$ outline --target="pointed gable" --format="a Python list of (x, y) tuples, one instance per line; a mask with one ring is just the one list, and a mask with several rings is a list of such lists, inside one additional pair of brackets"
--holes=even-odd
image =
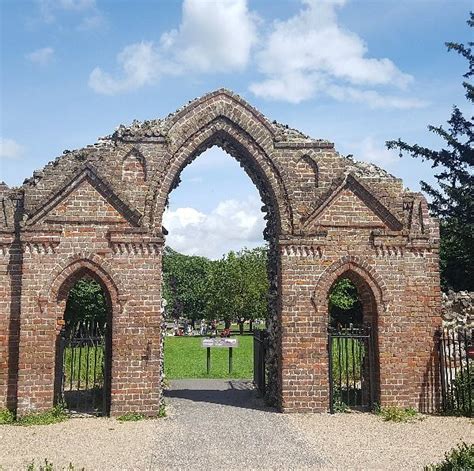
[(307, 228), (314, 226), (353, 227), (386, 228), (392, 230), (401, 230), (402, 226), (401, 222), (366, 188), (357, 180), (352, 175), (348, 175), (346, 179), (333, 191), (328, 195), (314, 212), (309, 216), (304, 225)]
[(133, 210), (116, 195), (108, 185), (93, 172), (91, 168), (87, 167), (74, 177), (34, 213), (30, 217), (28, 223), (32, 224), (40, 222), (46, 223), (97, 224), (113, 224), (133, 226), (138, 226), (141, 216), (137, 211)]
[(385, 222), (366, 205), (358, 196), (354, 194), (350, 188), (345, 188), (336, 196), (329, 206), (325, 207), (316, 220), (320, 225), (347, 226), (355, 226), (366, 225), (372, 227), (386, 227)]

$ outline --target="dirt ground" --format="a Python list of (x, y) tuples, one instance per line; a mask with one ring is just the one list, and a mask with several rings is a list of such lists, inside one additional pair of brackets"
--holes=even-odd
[(225, 469), (293, 470), (306, 469), (345, 469), (420, 470), (424, 465), (441, 460), (445, 452), (461, 441), (474, 444), (474, 423), (471, 419), (450, 417), (429, 417), (410, 423), (383, 422), (381, 418), (371, 414), (354, 413), (346, 414), (302, 414), (292, 415), (280, 414), (264, 406), (256, 396), (250, 384), (243, 381), (203, 380), (174, 381), (171, 390), (167, 392), (167, 404), (168, 418), (121, 423), (114, 419), (86, 418), (75, 418), (59, 424), (32, 427), (0, 426), (0, 470), (24, 470), (33, 459), (38, 465), (46, 459), (54, 464), (54, 469), (63, 469), (71, 462), (77, 470), (151, 470), (188, 469), (192, 470)]

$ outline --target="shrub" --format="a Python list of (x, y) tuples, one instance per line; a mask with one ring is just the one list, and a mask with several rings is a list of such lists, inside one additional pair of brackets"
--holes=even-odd
[(384, 421), (401, 422), (408, 422), (414, 420), (418, 414), (416, 410), (412, 408), (400, 408), (393, 406), (387, 407), (381, 407), (376, 410), (376, 414), (382, 417)]
[(0, 424), (11, 424), (14, 422), (15, 418), (13, 412), (7, 409), (3, 409), (5, 410), (0, 410)]
[(424, 471), (461, 471), (474, 469), (474, 444), (468, 445), (463, 442), (445, 454), (445, 458), (442, 462), (424, 467)]
[(448, 397), (448, 404), (446, 413), (454, 415), (468, 415), (470, 411), (474, 410), (474, 371), (464, 368), (455, 378), (452, 383), (452, 389)]
[(350, 409), (348, 405), (344, 402), (340, 400), (337, 400), (333, 401), (333, 409), (335, 413), (339, 413), (350, 412)]

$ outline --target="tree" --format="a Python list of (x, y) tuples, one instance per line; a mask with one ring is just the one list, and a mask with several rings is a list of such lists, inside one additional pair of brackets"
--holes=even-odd
[(212, 263), (207, 291), (206, 318), (213, 319), (223, 320), (225, 324), (225, 328), (230, 328), (231, 323), (236, 317), (241, 308), (240, 304), (241, 300), (238, 294), (240, 291), (240, 279), (239, 268), (235, 252), (230, 252), (227, 255)]
[(267, 267), (268, 251), (266, 247), (261, 247), (250, 250), (246, 248), (239, 253), (240, 273), (242, 286), (241, 295), (242, 296), (241, 311), (238, 315), (240, 329), (240, 333), (243, 334), (243, 326), (244, 321), (248, 320), (252, 323), (253, 320), (267, 318), (268, 305), (269, 285)]
[(268, 301), (267, 249), (263, 247), (250, 250), (246, 249), (239, 252), (230, 252), (219, 260), (212, 261), (204, 257), (189, 256), (181, 254), (166, 246), (163, 258), (163, 284), (164, 298), (168, 301), (167, 310), (173, 317), (178, 318), (184, 316), (193, 320), (205, 318), (209, 320), (217, 319), (224, 321), (226, 328), (230, 328), (231, 322), (236, 321), (240, 324), (240, 329), (242, 334), (244, 321), (266, 317)]
[(211, 261), (204, 257), (193, 256), (189, 256), (181, 254), (168, 247), (165, 247), (163, 258), (163, 281), (164, 297), (167, 301), (167, 310), (173, 317), (177, 318), (184, 316), (193, 321), (204, 318), (206, 313), (207, 293), (207, 287)]
[(361, 324), (363, 320), (362, 306), (356, 286), (347, 278), (341, 278), (334, 284), (329, 294), (329, 306), (330, 322), (333, 326), (337, 326), (337, 324), (346, 325), (350, 323), (357, 324)]
[[(434, 150), (415, 144), (408, 144), (400, 139), (386, 142), (388, 149), (397, 148), (400, 152), (400, 157), (405, 151), (413, 157), (432, 162), (432, 168), (440, 168), (439, 172), (435, 175), (439, 188), (435, 188), (424, 181), (420, 181), (422, 190), (428, 194), (431, 200), (429, 204), (432, 214), (440, 219), (440, 255), (441, 275), (443, 288), (451, 288), (457, 290), (474, 290), (474, 278), (472, 268), (474, 264), (474, 223), (473, 219), (474, 199), (474, 175), (473, 171), (474, 153), (473, 147), (474, 137), (474, 126), (473, 117), (467, 119), (456, 105), (453, 110), (446, 129), (442, 126), (428, 126), (429, 131), (435, 133), (445, 141), (446, 147), (439, 150)], [(474, 56), (471, 48), (474, 44), (470, 41), (467, 45), (449, 42), (446, 44), (448, 51), (453, 50), (468, 60), (469, 68), (463, 77), (469, 80), (474, 74)], [(474, 100), (474, 86), (465, 79), (463, 85), (468, 103), (471, 107)], [(471, 12), (467, 22), (471, 29), (474, 25), (474, 13)]]
[(226, 328), (229, 328), (232, 321), (238, 321), (240, 328), (240, 333), (243, 334), (243, 328), (245, 320), (252, 320), (266, 317), (268, 302), (268, 295), (269, 287), (267, 271), (267, 248), (257, 248), (252, 250), (246, 249), (239, 252), (230, 252), (220, 260), (213, 262), (208, 289), (207, 317), (224, 320)]
[(104, 326), (107, 319), (107, 304), (103, 290), (100, 284), (96, 281), (90, 278), (82, 278), (76, 282), (71, 289), (66, 303), (65, 318), (67, 326), (74, 326), (80, 321), (97, 321), (100, 326)]

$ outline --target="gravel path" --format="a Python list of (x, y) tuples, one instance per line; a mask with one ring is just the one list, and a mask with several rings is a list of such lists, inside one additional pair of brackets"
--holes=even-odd
[(190, 469), (197, 470), (220, 469), (317, 469), (326, 463), (315, 449), (308, 444), (293, 427), (289, 426), (286, 416), (264, 406), (262, 401), (257, 399), (251, 383), (241, 381), (222, 381), (218, 380), (188, 381), (183, 380), (172, 382), (172, 389), (167, 393), (170, 412), (168, 427), (158, 431), (155, 448), (157, 452), (153, 462), (155, 469)]
[(265, 407), (247, 382), (218, 380), (184, 380), (172, 382), (172, 389), (167, 392), (167, 418), (129, 423), (120, 423), (113, 419), (73, 419), (56, 425), (29, 427), (0, 426), (0, 470), (24, 470), (33, 459), (38, 463), (46, 458), (60, 469), (72, 462), (77, 469), (96, 470), (165, 470), (172, 469), (193, 470), (224, 469), (228, 470), (255, 469), (368, 469), (399, 470), (422, 469), (423, 465), (442, 459), (444, 453), (462, 440), (474, 443), (474, 421), (464, 418), (434, 417), (408, 424), (387, 423), (370, 414), (315, 414), (283, 415)]
[(67, 467), (71, 462), (77, 471), (83, 468), (87, 470), (107, 470), (150, 469), (151, 453), (156, 427), (156, 421), (146, 421), (121, 423), (113, 419), (91, 418), (76, 418), (57, 424), (42, 426), (24, 427), (0, 425), (0, 470), (26, 470), (26, 466), (34, 460), (36, 464), (44, 464), (45, 457), (54, 464), (54, 471)]
[(351, 413), (349, 414), (311, 414), (287, 415), (292, 428), (299, 431), (302, 436), (329, 461), (328, 469), (378, 469), (386, 471), (391, 470), (422, 470), (424, 466), (441, 461), (444, 457), (444, 453), (463, 441), (467, 443), (474, 443), (474, 421), (466, 418), (423, 416), (423, 420), (419, 420), (409, 423), (385, 422), (373, 414)]

